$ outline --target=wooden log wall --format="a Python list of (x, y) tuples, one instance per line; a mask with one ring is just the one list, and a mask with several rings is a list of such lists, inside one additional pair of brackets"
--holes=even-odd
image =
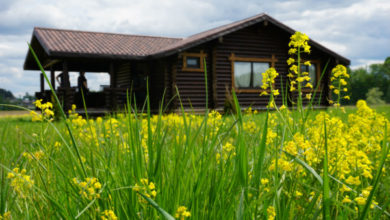
[[(172, 74), (172, 88), (173, 94), (177, 94), (174, 87), (176, 85), (178, 89), (182, 103), (184, 108), (188, 109), (192, 108), (196, 110), (197, 109), (204, 109), (206, 105), (205, 74), (204, 71), (197, 71), (183, 70), (183, 56), (179, 54), (179, 55), (173, 64), (175, 68)], [(201, 47), (194, 48), (185, 52), (190, 53), (201, 53), (201, 51), (207, 55), (205, 56), (208, 76), (208, 92), (209, 96), (208, 98), (209, 102), (208, 105), (211, 109), (213, 107), (212, 90), (212, 84), (211, 80), (212, 76), (212, 54), (211, 45), (204, 45)], [(176, 107), (180, 109), (180, 103), (176, 103)]]
[[(216, 99), (215, 108), (223, 108), (226, 97), (226, 87), (232, 88), (232, 77), (231, 62), (228, 57), (233, 53), (234, 53), (236, 57), (259, 58), (271, 58), (273, 54), (277, 60), (275, 64), (275, 68), (280, 75), (276, 78), (275, 87), (277, 90), (278, 88), (281, 94), (281, 84), (285, 87), (288, 80), (287, 76), (289, 67), (285, 61), (289, 58), (288, 51), (288, 46), (290, 35), (271, 24), (265, 25), (261, 23), (243, 29), (225, 36), (216, 43), (216, 60), (215, 64), (216, 78)], [(256, 108), (265, 108), (269, 100), (269, 96), (259, 96), (259, 91), (249, 92), (238, 92), (237, 95), (239, 102), (242, 108), (252, 106)], [(321, 65), (323, 68), (326, 57), (325, 54), (317, 50), (313, 49), (309, 59), (321, 60)], [(326, 100), (326, 86), (324, 86), (325, 91), (322, 96), (321, 104), (325, 104)], [(276, 102), (279, 105), (283, 104), (282, 103), (281, 95), (277, 97)], [(325, 77), (323, 82), (327, 82), (327, 77)], [(296, 97), (293, 93), (292, 97)]]
[(130, 62), (123, 62), (125, 63), (117, 64), (119, 65), (115, 67), (115, 78), (116, 86), (120, 88), (130, 88), (131, 86), (131, 66), (132, 66)]

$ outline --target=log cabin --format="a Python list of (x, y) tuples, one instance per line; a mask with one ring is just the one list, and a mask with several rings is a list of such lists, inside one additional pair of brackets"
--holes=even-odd
[[(258, 96), (261, 92), (261, 73), (270, 67), (274, 67), (280, 75), (276, 78), (275, 87), (281, 90), (288, 82), (287, 76), (289, 67), (286, 62), (289, 57), (288, 53), (290, 37), (296, 31), (268, 15), (264, 13), (209, 30), (184, 38), (174, 38), (67, 30), (35, 27), (32, 34), (31, 45), (50, 78), (50, 82), (63, 103), (64, 109), (69, 109), (72, 103), (77, 103), (80, 98), (76, 88), (69, 85), (69, 72), (79, 72), (84, 71), (89, 74), (105, 72), (109, 74), (110, 83), (101, 92), (90, 92), (87, 97), (87, 108), (111, 111), (123, 108), (129, 96), (138, 98), (137, 103), (141, 105), (146, 93), (146, 86), (149, 90), (151, 107), (154, 111), (162, 105), (167, 107), (167, 111), (176, 111), (180, 109), (181, 103), (186, 110), (205, 110), (206, 104), (210, 108), (220, 110), (224, 108), (231, 92), (234, 88), (241, 107), (246, 108), (250, 106), (254, 109), (263, 109), (267, 105), (269, 97), (265, 96)], [(315, 102), (318, 106), (327, 106), (327, 100), (331, 94), (328, 88), (330, 70), (337, 64), (349, 65), (351, 61), (310, 39), (309, 43), (312, 49), (310, 55), (304, 59), (311, 61), (312, 65), (308, 67), (314, 86), (320, 83), (319, 90)], [(30, 51), (28, 51), (24, 65), (25, 70), (40, 70)], [(36, 93), (37, 98), (50, 99), (50, 90), (44, 89), (44, 79), (41, 73), (40, 78), (40, 91)], [(60, 71), (63, 84), (56, 87), (55, 77)], [(324, 76), (319, 83), (320, 75), (327, 62), (329, 64)], [(281, 95), (275, 100), (278, 105), (282, 104)], [(288, 96), (294, 98), (296, 94), (288, 92)], [(209, 92), (206, 98), (206, 84)], [(204, 76), (207, 69), (207, 80)]]

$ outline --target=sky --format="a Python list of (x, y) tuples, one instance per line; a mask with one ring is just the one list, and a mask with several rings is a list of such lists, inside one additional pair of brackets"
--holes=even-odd
[[(365, 67), (373, 63), (382, 63), (390, 54), (390, 0), (329, 0), (325, 1), (315, 0), (290, 1), (276, 0), (180, 0), (65, 0), (57, 1), (52, 0), (0, 0), (0, 87), (11, 91), (17, 96), (23, 95), (27, 92), (31, 94), (39, 90), (39, 71), (23, 71), (23, 65), (28, 49), (27, 42), (30, 42), (34, 27), (44, 27), (130, 34), (163, 36), (168, 37), (185, 37), (222, 25), (246, 18), (264, 12), (295, 30), (306, 33), (309, 37), (339, 54), (351, 60), (351, 68)], [(109, 75), (105, 73), (87, 74), (86, 75), (91, 90), (98, 90), (100, 85), (109, 84)], [(71, 84), (75, 85), (77, 81), (77, 73), (71, 73)]]

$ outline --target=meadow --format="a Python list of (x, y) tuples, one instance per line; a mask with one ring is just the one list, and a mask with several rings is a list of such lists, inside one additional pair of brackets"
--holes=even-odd
[[(333, 107), (326, 110), (313, 110), (310, 104), (304, 108), (301, 95), (302, 86), (310, 87), (306, 73), (300, 73), (300, 52), (309, 50), (306, 36), (297, 34), (292, 36), (291, 55), (298, 55), (295, 60), (288, 60), (292, 72), (290, 90), (297, 90), (299, 94), (295, 110), (276, 105), (273, 98), (280, 93), (271, 86), (278, 75), (274, 68), (263, 73), (263, 88), (269, 98), (268, 110), (260, 113), (249, 108), (231, 115), (222, 115), (218, 112), (206, 110), (206, 114), (196, 115), (184, 112), (180, 114), (151, 114), (147, 102), (145, 112), (137, 112), (128, 102), (127, 113), (95, 118), (82, 117), (74, 112), (75, 106), (61, 121), (51, 121), (54, 116), (52, 103), (35, 102), (42, 114), (31, 113), (32, 116), (0, 118), (0, 182), (0, 219), (210, 219), (388, 219), (390, 215), (390, 179), (387, 174), (389, 167), (389, 106), (370, 108), (362, 99), (353, 107), (344, 108), (339, 104), (345, 86), (343, 80), (347, 75), (345, 67), (333, 68), (332, 90), (337, 98), (332, 101)], [(236, 110), (240, 107), (233, 91)]]

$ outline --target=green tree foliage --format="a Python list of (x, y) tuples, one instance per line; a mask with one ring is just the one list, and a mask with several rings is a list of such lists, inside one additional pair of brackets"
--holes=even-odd
[(382, 100), (383, 92), (377, 87), (375, 87), (370, 89), (369, 90), (366, 95), (366, 99), (368, 104), (373, 105), (378, 105), (386, 103)]
[(354, 70), (350, 70), (350, 74), (351, 76), (348, 83), (351, 96), (351, 98), (349, 101), (345, 101), (344, 104), (354, 104), (359, 100), (368, 98), (366, 96), (371, 88), (377, 87), (378, 91), (382, 92), (383, 98), (387, 103), (390, 103), (390, 57), (387, 57), (384, 63), (378, 64), (372, 64), (366, 68), (359, 68)]
[(11, 91), (10, 91), (0, 88), (0, 97), (2, 100), (9, 99), (13, 99), (14, 97), (14, 96)]

